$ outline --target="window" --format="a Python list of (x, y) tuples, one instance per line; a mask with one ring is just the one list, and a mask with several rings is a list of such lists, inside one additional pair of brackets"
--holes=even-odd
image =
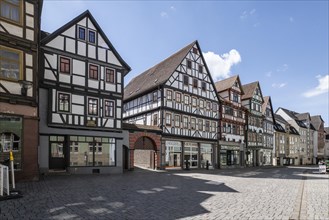
[(189, 60), (187, 60), (187, 68), (190, 69), (192, 68), (192, 62)]
[(199, 105), (200, 109), (203, 109), (204, 107), (204, 101), (200, 99), (199, 101)]
[(105, 101), (105, 117), (113, 117), (114, 115), (114, 101), (106, 100)]
[(90, 64), (89, 67), (89, 78), (92, 79), (98, 80), (98, 66)]
[(206, 109), (209, 110), (211, 109), (211, 104), (208, 100), (206, 104)]
[(189, 96), (188, 95), (184, 95), (184, 104), (187, 105), (189, 104)]
[(0, 78), (10, 80), (20, 80), (22, 77), (22, 72), (21, 68), (22, 60), (22, 52), (20, 51), (15, 50), (7, 48), (0, 46)]
[(197, 79), (193, 79), (193, 88), (197, 88), (198, 86), (198, 80)]
[(189, 82), (189, 77), (186, 75), (184, 75), (183, 78), (183, 84), (186, 86), (188, 86)]
[(198, 65), (198, 69), (199, 73), (202, 73), (203, 71), (203, 66), (202, 65)]
[(216, 122), (212, 122), (211, 125), (211, 132), (216, 132)]
[(230, 107), (226, 106), (225, 109), (225, 114), (232, 115), (233, 115), (233, 109)]
[(180, 115), (175, 115), (175, 127), (180, 127)]
[(198, 130), (202, 131), (203, 129), (203, 121), (204, 120), (200, 119), (198, 121)]
[(82, 40), (86, 40), (86, 29), (82, 27), (79, 27), (78, 30), (78, 39)]
[(8, 19), (17, 23), (21, 23), (21, 0), (1, 0), (0, 3), (0, 10), (1, 8), (0, 16), (4, 18)]
[(196, 119), (195, 118), (191, 118), (191, 129), (194, 130), (196, 129)]
[(107, 67), (106, 72), (106, 81), (107, 83), (111, 83), (114, 84), (115, 82), (115, 71), (112, 69), (108, 69)]
[(217, 111), (217, 104), (215, 103), (213, 103), (212, 107), (213, 105), (213, 111)]
[(59, 93), (58, 94), (58, 111), (65, 112), (70, 112), (70, 96), (69, 94)]
[(96, 36), (95, 31), (93, 31), (89, 30), (89, 36), (88, 41), (91, 43), (95, 43), (96, 41)]
[(153, 116), (153, 125), (157, 126), (158, 124), (158, 116), (159, 115), (155, 114)]
[(176, 102), (180, 103), (181, 101), (181, 93), (176, 92)]
[(63, 73), (70, 74), (70, 68), (71, 70), (70, 65), (71, 67), (70, 63), (70, 59), (69, 58), (61, 57), (60, 58), (60, 72)]
[(205, 121), (205, 131), (208, 132), (210, 131), (210, 121)]
[(233, 99), (233, 102), (239, 102), (239, 95), (237, 93), (233, 93), (232, 95), (233, 97), (232, 101)]
[(157, 102), (158, 100), (158, 95), (157, 91), (155, 92), (153, 92), (153, 102)]
[(201, 85), (202, 91), (206, 91), (206, 82), (202, 82)]
[(183, 128), (187, 129), (188, 127), (188, 118), (189, 117), (185, 116), (183, 118)]
[(192, 106), (194, 106), (194, 108), (197, 104), (197, 99), (194, 97), (192, 97)]
[(194, 48), (192, 50), (194, 54), (198, 54), (198, 52), (197, 48), (192, 47)]
[(88, 98), (88, 113), (89, 115), (93, 115), (97, 116), (98, 114), (98, 99), (90, 98)]
[(167, 90), (167, 100), (172, 100), (172, 91), (171, 90)]
[(171, 114), (170, 113), (166, 113), (166, 118), (165, 116), (166, 121), (166, 125), (171, 126)]

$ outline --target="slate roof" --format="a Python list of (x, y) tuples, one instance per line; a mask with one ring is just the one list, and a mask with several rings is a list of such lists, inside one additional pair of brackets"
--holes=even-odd
[(128, 85), (124, 89), (124, 100), (130, 99), (139, 95), (140, 94), (153, 89), (160, 85), (164, 84), (169, 78), (177, 68), (195, 44), (199, 45), (197, 41), (194, 41), (169, 57), (147, 70), (142, 73), (131, 80)]
[(297, 119), (296, 114), (299, 114), (297, 113), (284, 108), (280, 107), (280, 109), (281, 109), (289, 116), (294, 120), (298, 120), (298, 117)]
[(244, 92), (238, 75), (236, 75), (231, 77), (230, 77), (226, 79), (222, 80), (216, 82), (215, 85), (217, 92), (221, 92), (233, 87), (234, 83), (238, 80), (241, 92), (243, 96)]
[(319, 130), (322, 123), (324, 122), (321, 116), (319, 115), (315, 115), (317, 116), (311, 116), (311, 122), (317, 131), (318, 130)]
[(122, 58), (116, 50), (112, 44), (95, 19), (92, 15), (89, 10), (86, 10), (86, 11), (82, 13), (52, 33), (43, 32), (41, 35), (43, 37), (41, 40), (41, 44), (45, 45), (46, 44), (52, 40), (60, 34), (68, 29), (73, 25), (77, 23), (84, 18), (87, 17), (90, 19), (100, 35), (102, 36), (104, 40), (107, 44), (116, 57), (125, 69), (124, 71), (124, 75), (126, 75), (131, 69), (131, 68)]
[(281, 115), (275, 114), (274, 115), (275, 121), (280, 121), (281, 123), (288, 124), (288, 123)]
[(299, 119), (297, 120), (308, 120), (310, 117), (309, 113), (298, 113), (294, 115)]
[(277, 123), (276, 122), (273, 126), (275, 130), (275, 131), (280, 132), (286, 133), (284, 132), (286, 132), (284, 128), (283, 128), (281, 124)]
[[(259, 82), (257, 81), (256, 81), (248, 84), (243, 85), (242, 88), (244, 92), (244, 95), (242, 96), (242, 100), (253, 98), (252, 97), (256, 88), (259, 87), (260, 90)], [(260, 91), (261, 93), (261, 90)]]

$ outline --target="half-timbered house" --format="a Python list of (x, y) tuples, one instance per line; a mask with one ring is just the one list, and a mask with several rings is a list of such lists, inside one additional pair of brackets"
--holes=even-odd
[(246, 141), (247, 145), (246, 146), (247, 150), (246, 151), (246, 165), (251, 166), (260, 166), (260, 159), (262, 156), (264, 148), (263, 147), (263, 122), (264, 118), (262, 112), (262, 106), (264, 101), (259, 82), (258, 81), (243, 85), (243, 91), (246, 93), (242, 97), (242, 105), (249, 110), (247, 122), (248, 126), (247, 130)]
[(9, 158), (9, 152), (12, 151), (14, 156), (14, 168), (16, 172), (16, 179), (33, 180), (38, 180), (38, 165), (37, 161), (38, 143), (38, 128), (37, 85), (38, 62), (37, 53), (40, 29), (40, 17), (42, 5), (42, 1), (32, 0), (0, 0), (0, 101), (0, 161)]
[(218, 112), (219, 100), (214, 85), (213, 81), (204, 59), (199, 44), (195, 41), (158, 64), (132, 79), (130, 83), (125, 87), (124, 94), (124, 111), (123, 113), (124, 121), (128, 123), (158, 126), (162, 132), (162, 136), (160, 150), (154, 149), (156, 156), (160, 162), (159, 168), (184, 167), (188, 164), (189, 168), (196, 168), (205, 167), (207, 163), (211, 165), (217, 165), (216, 153), (217, 139), (217, 129), (219, 116)]
[(271, 97), (269, 96), (265, 96), (264, 98), (264, 102), (262, 108), (262, 112), (264, 117), (263, 124), (263, 148), (262, 155), (260, 158), (260, 165), (272, 165), (273, 159), (273, 146), (274, 148), (273, 142), (274, 134), (274, 130), (273, 126), (275, 122), (272, 104)]
[(219, 128), (220, 128), (219, 137), (220, 159), (220, 164), (221, 168), (226, 167), (238, 167), (244, 165), (245, 141), (245, 131), (246, 117), (247, 109), (242, 106), (241, 98), (244, 93), (239, 76), (238, 75), (216, 82), (215, 84), (219, 97), (221, 101)]
[(41, 43), (40, 60), (41, 67), (40, 78), (40, 148), (39, 159), (40, 169), (44, 172), (55, 169), (67, 170), (72, 173), (97, 173), (122, 172), (122, 147), (123, 143), (122, 122), (122, 109), (123, 83), (124, 77), (131, 69), (120, 56), (106, 36), (89, 11), (86, 11), (51, 34), (44, 33)]

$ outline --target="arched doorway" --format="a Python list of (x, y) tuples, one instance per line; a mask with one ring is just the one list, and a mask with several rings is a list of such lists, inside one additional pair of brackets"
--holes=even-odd
[(154, 169), (156, 168), (156, 144), (151, 138), (144, 136), (138, 138), (134, 145), (134, 166), (143, 168)]

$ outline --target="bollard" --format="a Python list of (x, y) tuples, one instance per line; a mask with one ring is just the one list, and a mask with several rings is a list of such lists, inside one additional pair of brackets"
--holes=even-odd
[(13, 154), (11, 149), (10, 152), (10, 159), (9, 157), (10, 161), (11, 172), (12, 182), (12, 188), (15, 189), (15, 184), (14, 169), (14, 159)]

